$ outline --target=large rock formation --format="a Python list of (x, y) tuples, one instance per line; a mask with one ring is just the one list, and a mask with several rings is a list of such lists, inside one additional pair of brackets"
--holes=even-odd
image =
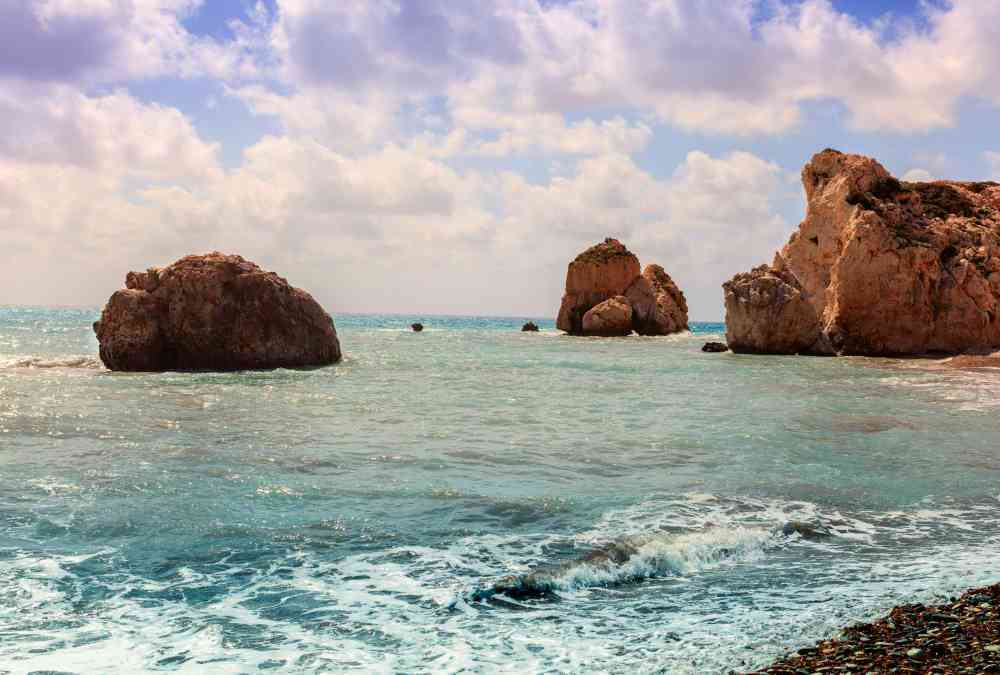
[(557, 328), (571, 334), (582, 335), (627, 335), (633, 331), (646, 335), (663, 335), (687, 329), (687, 305), (683, 294), (660, 265), (650, 265), (640, 274), (639, 259), (616, 239), (609, 238), (579, 254), (570, 264), (567, 272), (566, 289), (557, 319)]
[(126, 289), (114, 292), (94, 326), (100, 346), (100, 358), (109, 369), (125, 371), (204, 370), (232, 370), (319, 366), (340, 361), (341, 351), (333, 320), (309, 294), (288, 284), (286, 280), (238, 256), (215, 253), (187, 256), (164, 268), (127, 274)]
[(640, 273), (639, 259), (617, 240), (609, 238), (578, 255), (569, 265), (566, 280), (566, 287), (557, 319), (557, 329), (573, 334), (583, 334), (583, 316), (595, 306), (613, 297), (623, 295)]
[(636, 332), (645, 335), (666, 335), (688, 329), (687, 304), (683, 294), (671, 278), (660, 265), (652, 264), (646, 266), (642, 274), (630, 286), (625, 294), (634, 309), (634, 325)]
[(899, 355), (940, 352), (952, 353), (1000, 346), (1000, 187), (997, 183), (940, 181), (927, 183), (899, 182), (872, 158), (826, 150), (815, 155), (801, 172), (808, 202), (806, 218), (770, 266), (759, 267), (724, 283), (728, 345), (736, 352)]

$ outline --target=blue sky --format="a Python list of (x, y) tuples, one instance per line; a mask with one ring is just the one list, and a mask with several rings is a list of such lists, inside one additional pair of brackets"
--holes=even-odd
[(215, 249), (242, 252), (308, 288), (333, 310), (547, 315), (556, 311), (567, 261), (594, 240), (617, 235), (645, 261), (663, 264), (689, 296), (693, 319), (722, 319), (722, 281), (773, 256), (802, 218), (803, 200), (797, 172), (813, 153), (828, 146), (874, 156), (899, 177), (984, 179), (1000, 174), (1000, 88), (994, 75), (1000, 65), (1000, 4), (992, 0), (918, 1), (806, 0), (420, 0), (328, 3), (317, 0), (202, 2), (198, 0), (17, 0), (0, 6), (0, 113), (7, 127), (0, 137), (0, 226), (8, 246), (0, 254), (0, 303), (100, 305), (129, 269), (164, 264), (186, 253)]

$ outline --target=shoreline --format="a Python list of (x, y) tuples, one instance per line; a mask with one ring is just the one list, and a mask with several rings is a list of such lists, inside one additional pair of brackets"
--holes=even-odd
[(881, 618), (869, 623), (860, 623), (844, 628), (839, 636), (821, 641), (810, 647), (805, 647), (761, 669), (747, 672), (748, 674), (787, 675), (806, 673), (844, 672), (871, 673), (1000, 673), (1000, 583), (972, 589), (937, 605), (901, 604)]

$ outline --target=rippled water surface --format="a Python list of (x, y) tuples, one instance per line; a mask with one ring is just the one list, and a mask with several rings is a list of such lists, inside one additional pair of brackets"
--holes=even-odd
[[(702, 354), (701, 343), (720, 336), (721, 325), (695, 325), (693, 334), (662, 338), (588, 339), (559, 336), (547, 320), (538, 335), (518, 332), (523, 319), (337, 316), (346, 359), (330, 369), (232, 374), (112, 374), (100, 368), (90, 327), (96, 311), (0, 308), (0, 670), (132, 673), (529, 671), (718, 672), (751, 667), (904, 600), (925, 600), (1000, 576), (1000, 373), (945, 371), (920, 362)], [(489, 595), (498, 580), (539, 570), (552, 592), (538, 599)], [(583, 557), (613, 542), (629, 542), (631, 558), (621, 565)], [(828, 537), (803, 537), (785, 525), (806, 522)], [(404, 329), (415, 319), (429, 327), (420, 335)]]

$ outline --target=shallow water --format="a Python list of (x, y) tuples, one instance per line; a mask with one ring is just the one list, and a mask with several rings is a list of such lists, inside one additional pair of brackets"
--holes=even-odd
[[(520, 334), (521, 319), (337, 316), (346, 360), (328, 369), (230, 374), (116, 374), (102, 370), (90, 328), (95, 310), (0, 309), (0, 668), (18, 672), (380, 672), (503, 671), (720, 672), (757, 665), (901, 601), (926, 600), (1000, 578), (1000, 373), (932, 370), (918, 362), (702, 354), (699, 345), (721, 335), (719, 324), (696, 324), (693, 334), (660, 338), (590, 339), (559, 336), (547, 320), (538, 334)], [(495, 602), (474, 599), (502, 577), (552, 569), (553, 598)], [(602, 545), (633, 537), (644, 543), (625, 565), (565, 565)], [(827, 528), (834, 536), (813, 541), (779, 532), (791, 520)], [(428, 326), (421, 335), (405, 329), (415, 319)]]

